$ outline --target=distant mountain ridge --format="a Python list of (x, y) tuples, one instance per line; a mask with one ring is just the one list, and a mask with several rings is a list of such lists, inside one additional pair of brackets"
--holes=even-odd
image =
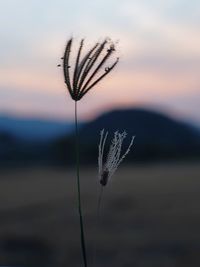
[(129, 134), (144, 137), (144, 135), (146, 139), (152, 138), (158, 141), (157, 136), (159, 130), (159, 139), (171, 139), (172, 142), (174, 140), (170, 138), (172, 137), (178, 136), (179, 140), (184, 139), (183, 141), (188, 141), (187, 138), (195, 138), (199, 139), (200, 133), (197, 128), (193, 127), (185, 122), (178, 120), (173, 119), (166, 115), (158, 112), (144, 109), (140, 109), (119, 109), (115, 110), (105, 113), (94, 120), (88, 123), (82, 128), (81, 133), (85, 138), (88, 136), (92, 137), (99, 133), (100, 130), (105, 128), (107, 130), (111, 132), (118, 130), (122, 131), (124, 130), (128, 132)]
[(179, 121), (157, 112), (143, 109), (118, 109), (104, 114), (100, 116), (95, 120), (85, 125), (80, 132), (81, 139), (85, 148), (90, 146), (92, 152), (92, 147), (97, 146), (99, 139), (99, 134), (102, 129), (108, 130), (111, 138), (114, 131), (118, 130), (121, 131), (125, 130), (128, 134), (127, 141), (132, 135), (136, 136), (134, 144), (134, 151), (135, 157), (143, 158), (145, 157), (149, 158), (182, 157), (200, 154), (200, 131), (185, 122)]

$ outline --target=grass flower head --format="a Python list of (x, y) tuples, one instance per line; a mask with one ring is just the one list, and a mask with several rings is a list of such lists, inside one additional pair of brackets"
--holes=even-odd
[(104, 135), (104, 129), (103, 129), (100, 134), (99, 153), (98, 159), (99, 171), (99, 180), (101, 185), (104, 186), (107, 184), (111, 177), (115, 172), (120, 164), (129, 152), (134, 140), (134, 136), (133, 135), (130, 143), (126, 151), (122, 155), (122, 146), (123, 142), (127, 135), (125, 131), (121, 133), (120, 134), (117, 130), (114, 134), (114, 137), (111, 142), (109, 150), (105, 162), (104, 159), (104, 151), (106, 140), (108, 135), (107, 131)]
[[(72, 38), (67, 41), (67, 44), (65, 50), (64, 55), (61, 59), (63, 60), (63, 70), (65, 82), (68, 90), (73, 100), (78, 101), (91, 89), (110, 72), (115, 67), (118, 62), (119, 58), (116, 59), (114, 63), (109, 66), (105, 67), (102, 73), (102, 68), (108, 60), (115, 50), (115, 44), (108, 39), (105, 39), (103, 42), (97, 43), (91, 48), (90, 48), (82, 58), (82, 51), (84, 44), (84, 39), (81, 40), (77, 53), (74, 67), (70, 67), (70, 56), (72, 45), (73, 40)], [(57, 66), (61, 66), (60, 64)]]

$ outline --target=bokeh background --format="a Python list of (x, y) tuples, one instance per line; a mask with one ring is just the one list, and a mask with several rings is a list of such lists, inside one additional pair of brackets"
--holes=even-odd
[[(85, 47), (91, 47), (93, 43), (109, 37), (117, 43), (116, 57), (121, 57), (116, 69), (84, 97), (79, 103), (78, 110), (79, 118), (81, 165), (81, 181), (89, 263), (92, 267), (96, 245), (96, 266), (175, 267), (195, 267), (200, 265), (200, 180), (200, 30), (200, 2), (196, 0), (187, 1), (183, 0), (162, 1), (156, 0), (106, 0), (85, 1), (51, 0), (0, 0), (0, 7), (0, 156), (0, 265), (23, 266), (81, 266), (81, 258), (76, 193), (74, 139), (74, 103), (70, 98), (64, 83), (62, 69), (57, 67), (61, 62), (66, 42), (72, 35), (74, 39), (74, 47), (77, 48), (81, 38), (85, 38)], [(105, 191), (101, 211), (101, 218), (97, 220), (96, 210), (99, 187), (97, 176), (97, 164), (99, 133), (102, 128), (108, 129), (110, 141), (115, 130), (126, 130), (128, 134), (126, 146), (132, 135), (136, 136), (133, 148)]]

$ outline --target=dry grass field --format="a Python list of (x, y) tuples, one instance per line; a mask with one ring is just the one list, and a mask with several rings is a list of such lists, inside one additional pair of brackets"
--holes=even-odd
[[(94, 248), (95, 243), (97, 248), (96, 257), (96, 267), (116, 267), (120, 266), (133, 267), (195, 267), (200, 266), (200, 163), (175, 163), (132, 166), (122, 166), (117, 172), (113, 179), (104, 192), (101, 214), (101, 218), (97, 222), (96, 215), (97, 196), (98, 192), (97, 170), (93, 168), (81, 169), (81, 181), (87, 240), (88, 258), (92, 267)], [(79, 231), (76, 195), (76, 183), (74, 171), (65, 169), (42, 168), (34, 169), (22, 169), (0, 170), (0, 265), (31, 266), (65, 266), (75, 267), (82, 266), (79, 237)]]

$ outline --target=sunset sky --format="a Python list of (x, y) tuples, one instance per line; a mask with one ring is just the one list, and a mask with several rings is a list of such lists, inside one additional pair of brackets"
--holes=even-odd
[(196, 122), (200, 125), (200, 0), (122, 0), (75, 0), (71, 1), (65, 0), (0, 0), (0, 38), (1, 42), (0, 57), (0, 113), (34, 117), (68, 119), (72, 118), (74, 105), (66, 90), (61, 69), (56, 67), (60, 62), (67, 39), (73, 35), (75, 44), (83, 37), (86, 39), (85, 44), (89, 47), (95, 42), (101, 40), (105, 37), (111, 37), (114, 41), (118, 41), (116, 56), (120, 56), (120, 61), (116, 69), (84, 97), (79, 106), (79, 114), (82, 119), (92, 118), (103, 111), (116, 107), (127, 107), (132, 106), (153, 108), (157, 110), (161, 110), (173, 116)]

